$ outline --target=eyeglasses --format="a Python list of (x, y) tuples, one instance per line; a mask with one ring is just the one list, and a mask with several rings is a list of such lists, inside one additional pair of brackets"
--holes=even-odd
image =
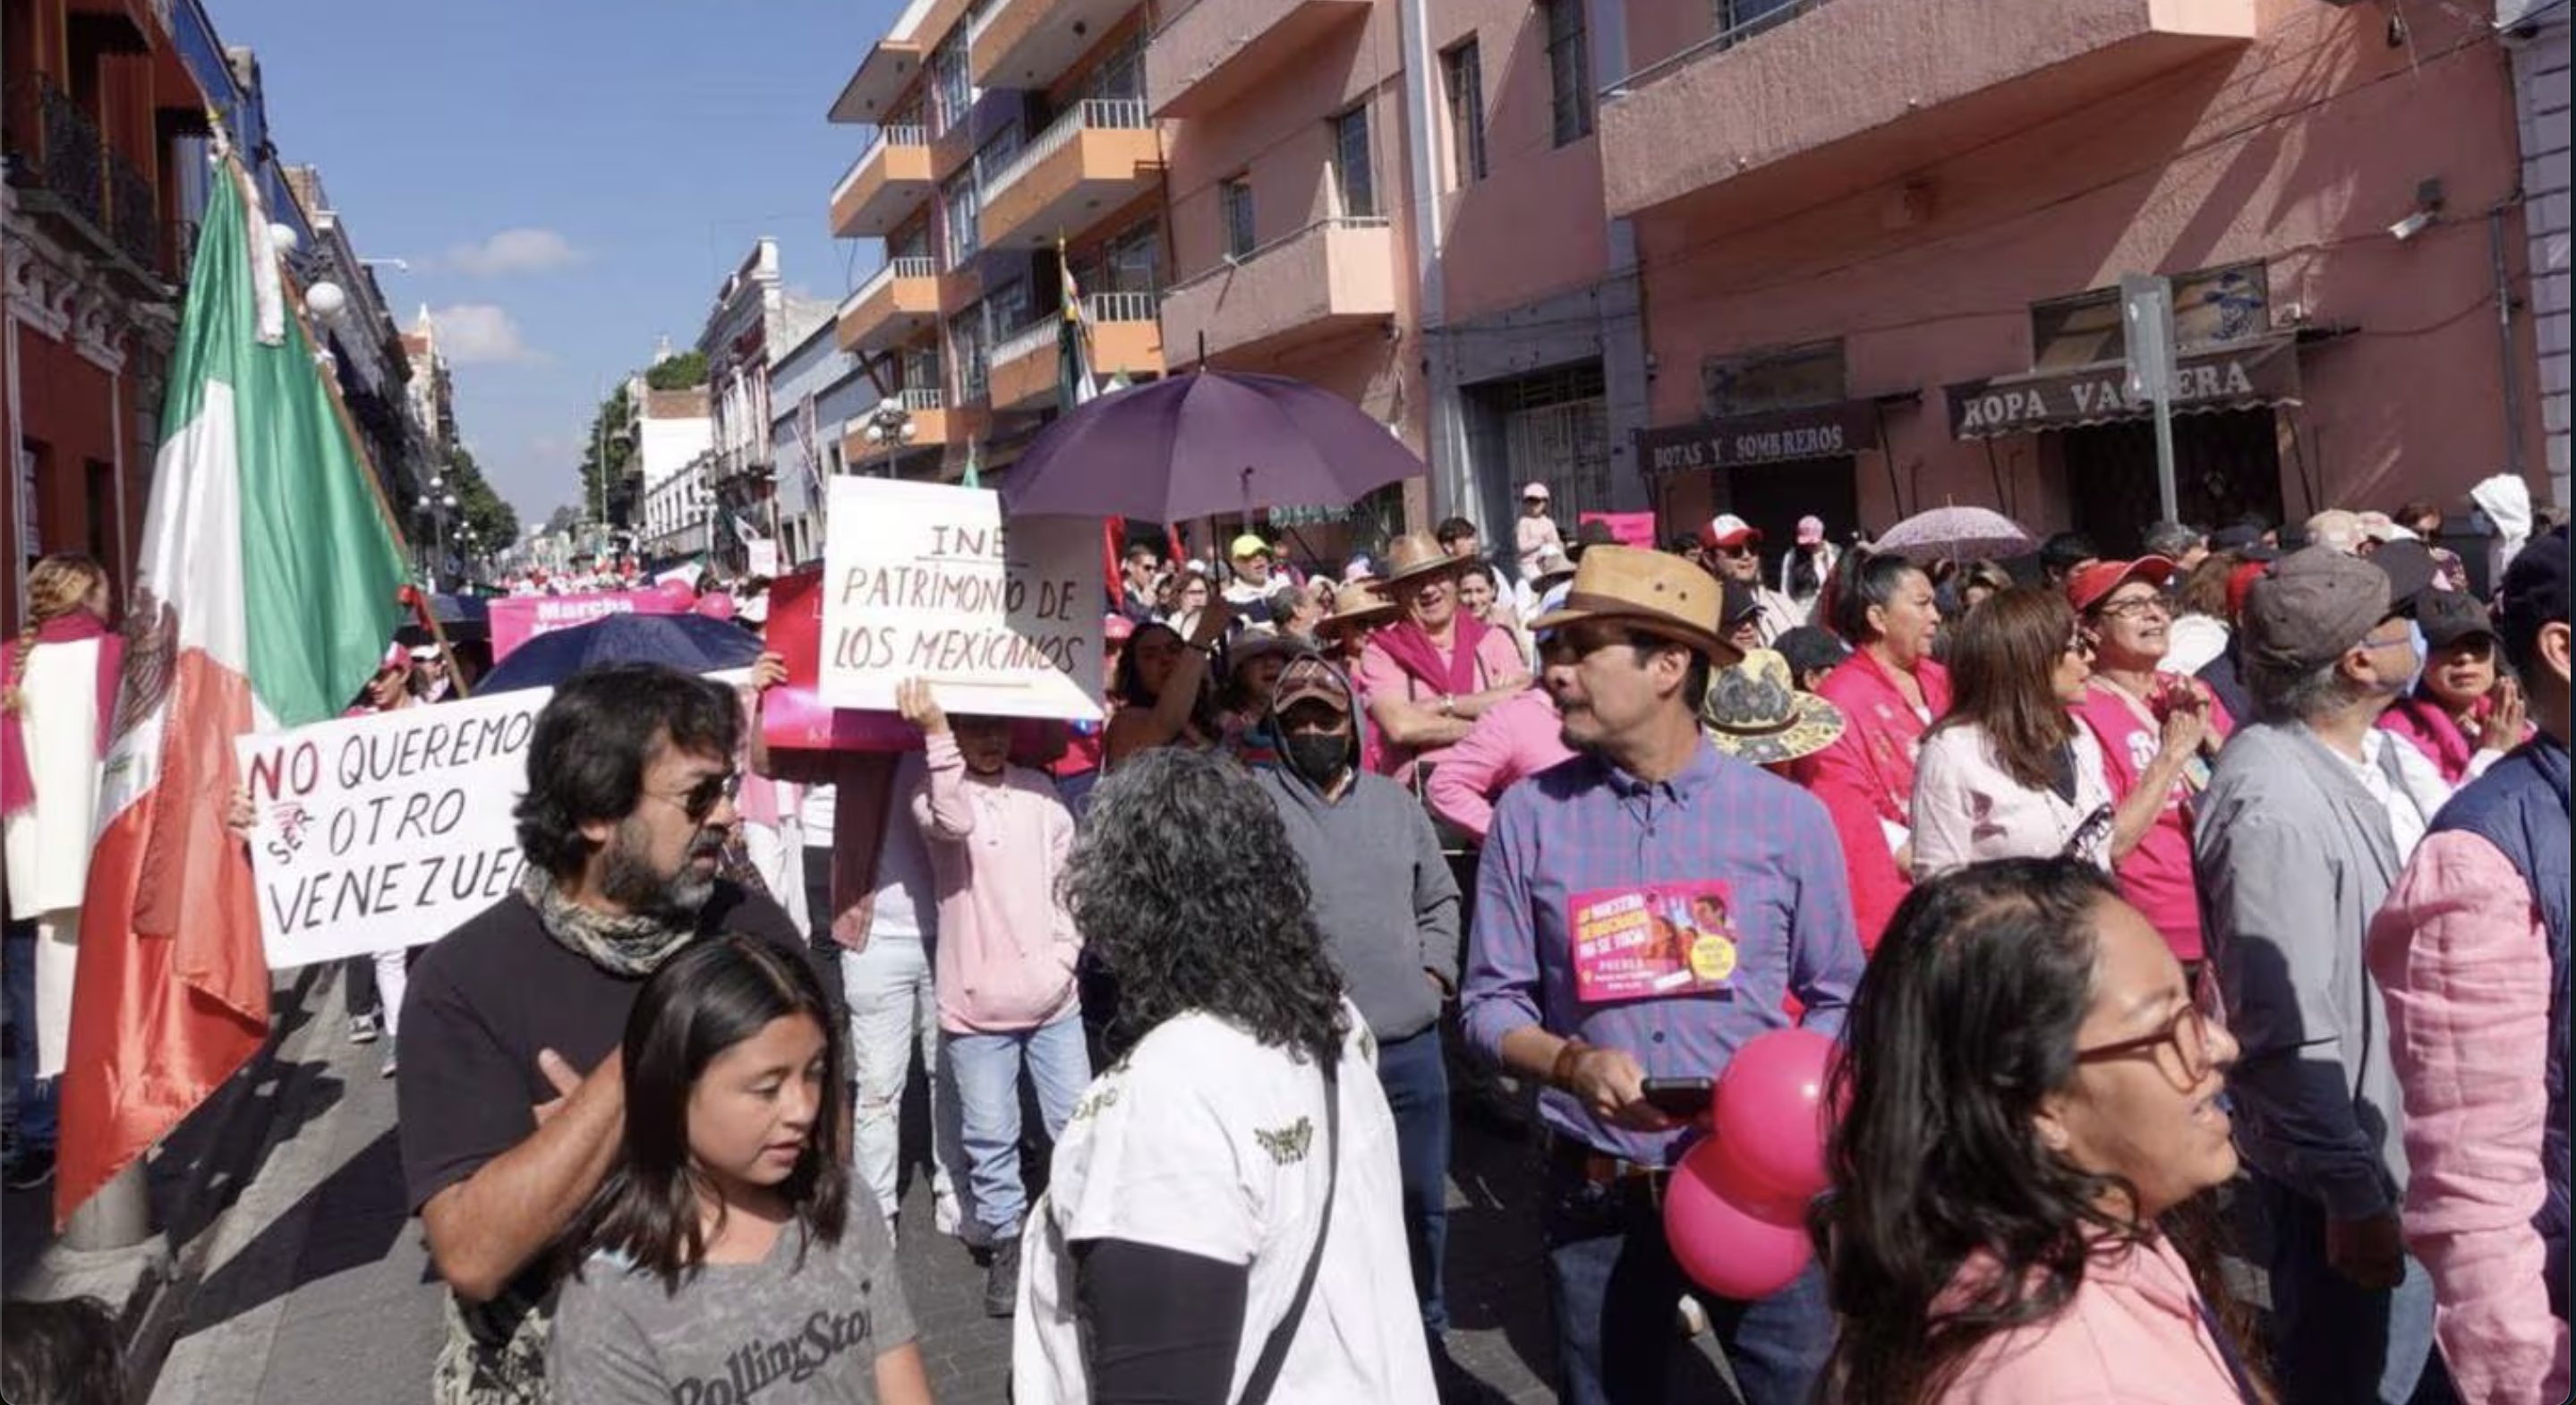
[(738, 798), (743, 781), (743, 775), (737, 771), (728, 772), (708, 777), (686, 791), (675, 794), (653, 791), (647, 794), (679, 807), (691, 822), (703, 824), (721, 804)]
[(2217, 1032), (2225, 1028), (2224, 1013), (2215, 982), (2204, 973), (2195, 983), (2191, 1000), (2156, 1032), (2139, 1037), (2075, 1051), (2075, 1061), (2079, 1064), (2148, 1056), (2176, 1092), (2194, 1092), (2219, 1065)]
[(2138, 618), (2148, 615), (2170, 616), (2171, 610), (2170, 603), (2160, 596), (2150, 596), (2103, 604), (2096, 607), (2096, 612), (2106, 617), (2125, 620)]
[(1731, 557), (1745, 557), (1757, 554), (1757, 548), (1748, 542), (1732, 545), (1722, 545), (1712, 548), (1714, 554)]

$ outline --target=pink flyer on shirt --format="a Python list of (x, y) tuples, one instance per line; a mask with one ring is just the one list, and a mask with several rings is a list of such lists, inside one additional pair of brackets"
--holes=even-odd
[(1738, 962), (1738, 936), (1732, 920), (1732, 888), (1722, 881), (1708, 880), (1593, 890), (1574, 896), (1568, 921), (1578, 998), (1588, 1004), (1724, 990), (1731, 987)]

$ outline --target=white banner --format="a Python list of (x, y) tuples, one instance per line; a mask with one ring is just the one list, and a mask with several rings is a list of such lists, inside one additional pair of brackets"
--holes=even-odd
[(324, 722), (285, 732), (239, 738), (235, 747), (257, 817), (250, 839), (265, 951), (272, 970), (431, 943), (515, 889), (523, 864), (512, 811), (526, 784), (526, 757), (535, 718), (552, 693), (539, 689)]
[(998, 495), (990, 490), (885, 479), (833, 478), (826, 547), (820, 696), (839, 709), (892, 710), (897, 684), (915, 676), (930, 682), (943, 709), (957, 713), (1091, 720), (1103, 716), (1102, 635), (1105, 610), (1099, 522), (1068, 518), (1027, 518), (1003, 524)]
[(779, 548), (778, 543), (770, 538), (746, 542), (747, 564), (747, 574), (752, 577), (763, 578), (773, 578), (781, 574)]

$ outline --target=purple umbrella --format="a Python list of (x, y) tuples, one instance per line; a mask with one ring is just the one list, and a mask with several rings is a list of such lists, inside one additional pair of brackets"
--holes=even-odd
[(1427, 467), (1386, 428), (1342, 397), (1291, 378), (1204, 370), (1100, 396), (1048, 426), (1011, 469), (1000, 489), (1006, 514), (1126, 517), (1166, 524), (1266, 505), (1348, 505), (1376, 488), (1425, 473)]
[(2007, 558), (2035, 551), (2037, 544), (2017, 523), (1995, 511), (1975, 506), (1946, 506), (1917, 513), (1895, 525), (1871, 543), (1874, 549), (1915, 558)]

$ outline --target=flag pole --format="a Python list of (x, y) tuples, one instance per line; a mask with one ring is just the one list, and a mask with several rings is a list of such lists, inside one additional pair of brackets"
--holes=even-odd
[[(324, 387), (338, 423), (364, 470), (361, 476), (380, 515), (397, 541), (408, 547), (413, 545), (388, 501), (368, 443), (358, 431), (335, 373), (325, 373), (321, 360), (328, 355), (309, 317), (302, 289), (281, 258), (278, 272), (287, 295), (285, 300), (314, 355), (313, 371)], [(424, 598), (415, 610), (429, 631), (443, 659), (447, 675), (458, 699), (470, 697), (470, 688), (457, 662), (453, 647), (435, 613), (434, 601)], [(433, 557), (428, 595), (436, 595), (438, 564)], [(238, 157), (228, 157), (228, 163), (239, 170)]]

